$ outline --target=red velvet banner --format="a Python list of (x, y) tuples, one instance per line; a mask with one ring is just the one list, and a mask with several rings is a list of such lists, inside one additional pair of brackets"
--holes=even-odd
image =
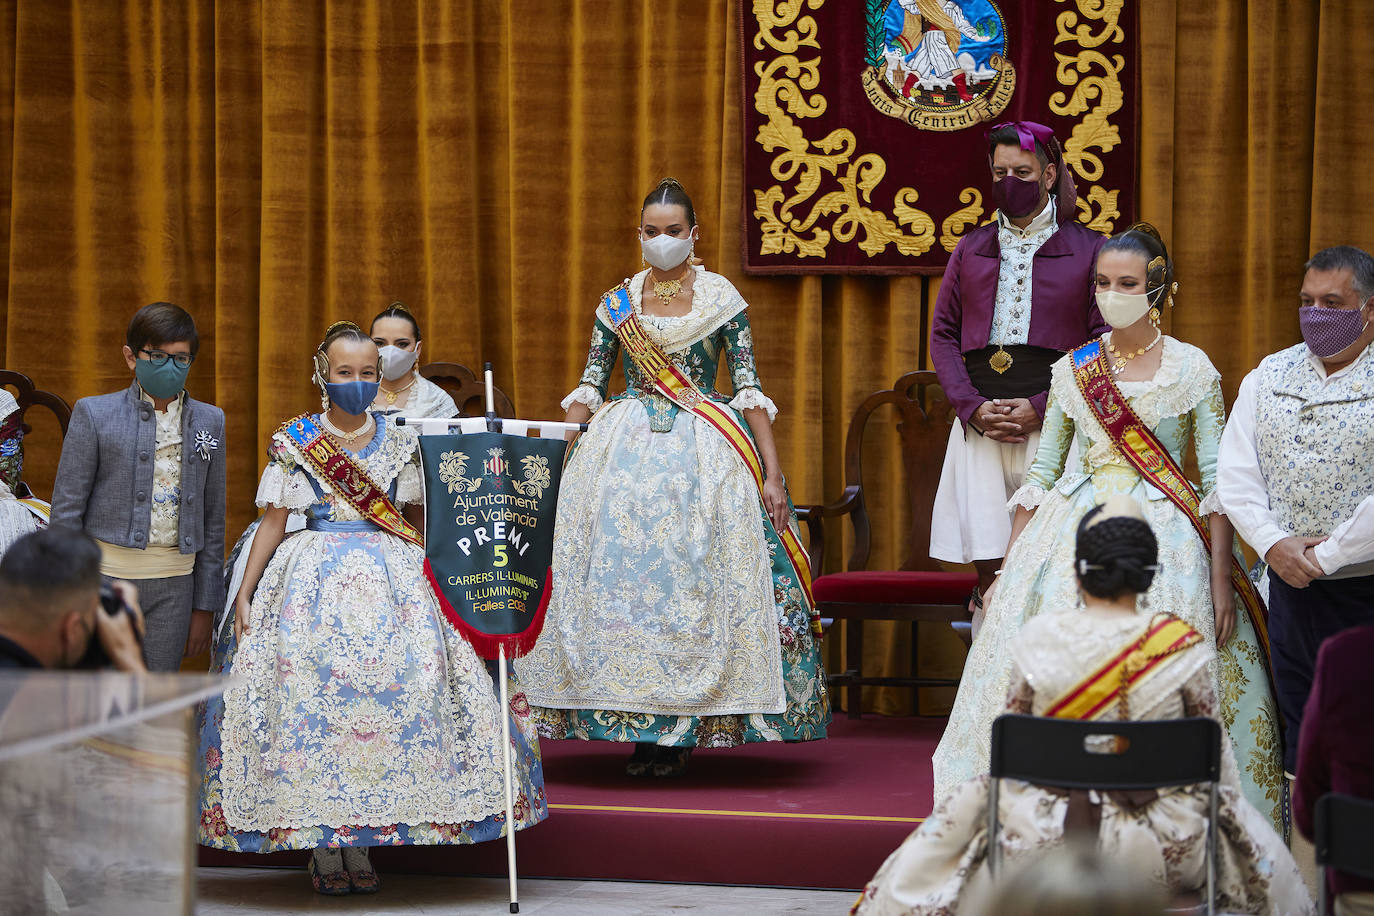
[(1077, 179), (1079, 220), (1106, 233), (1135, 221), (1138, 112), (1138, 35), (1135, 4), (1122, 0), (755, 0), (741, 5), (744, 111), (744, 269), (751, 273), (940, 273), (962, 233), (992, 217), (985, 133), (995, 124), (1016, 118), (1052, 126)]

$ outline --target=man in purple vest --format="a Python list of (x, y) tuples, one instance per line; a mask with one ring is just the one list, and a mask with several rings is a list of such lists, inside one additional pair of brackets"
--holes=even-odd
[(1095, 260), (1105, 237), (1075, 221), (1076, 190), (1059, 144), (1047, 126), (1021, 120), (996, 126), (987, 136), (996, 219), (967, 233), (952, 253), (942, 281), (933, 316), (931, 351), (939, 381), (961, 422), (953, 427), (934, 505), (930, 543), (932, 558), (953, 563), (975, 563), (980, 585), (972, 600), (976, 610), (1000, 567), (1010, 535), (1011, 514), (1006, 504), (1021, 482), (1035, 452), (1048, 395), (1051, 366), (1061, 355), (1109, 329), (1095, 306)]

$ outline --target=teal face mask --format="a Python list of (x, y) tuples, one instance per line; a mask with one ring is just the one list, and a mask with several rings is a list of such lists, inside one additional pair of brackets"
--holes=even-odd
[(140, 358), (135, 361), (135, 376), (142, 389), (151, 396), (158, 399), (171, 399), (182, 391), (189, 371), (189, 365), (185, 367), (178, 366), (174, 360), (168, 359), (160, 366), (155, 365), (151, 360)]

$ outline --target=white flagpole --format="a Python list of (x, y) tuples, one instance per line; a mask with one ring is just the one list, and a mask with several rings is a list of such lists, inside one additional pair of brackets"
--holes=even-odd
[(504, 643), (499, 645), (498, 665), (501, 711), (506, 811), (506, 832), (510, 902), (510, 914), (519, 913), (515, 839), (516, 827), (514, 813), (513, 763), (510, 730), (510, 712), (507, 683), (507, 664)]
[[(507, 680), (508, 676), (505, 646), (503, 641), (498, 648), (498, 668), (503, 744), (503, 769), (505, 792), (506, 835), (511, 914), (519, 914), (515, 836), (516, 830), (514, 807), (513, 762), (510, 729), (510, 710)], [(484, 368), (486, 418), (489, 422), (495, 420), (492, 364), (486, 361)]]
[[(510, 709), (508, 691), (508, 670), (505, 646), (502, 642), (498, 648), (498, 670), (500, 711), (502, 728), (507, 852), (510, 895), (510, 913), (519, 914), (515, 836), (514, 793), (514, 765), (510, 729)], [(484, 363), (484, 379), (486, 414), (482, 417), (443, 419), (398, 417), (395, 421), (397, 425), (414, 427), (419, 435), (440, 435), (455, 431), (461, 434), (500, 430), (495, 412), (491, 362)], [(516, 421), (511, 433), (525, 434), (531, 429), (537, 429), (543, 438), (560, 437), (570, 431), (586, 431), (588, 424), (548, 421)]]

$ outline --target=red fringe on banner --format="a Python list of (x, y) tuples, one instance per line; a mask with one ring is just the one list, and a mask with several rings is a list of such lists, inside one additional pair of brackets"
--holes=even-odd
[(533, 648), (542, 629), (546, 611), (552, 592), (552, 571), (550, 567), (547, 573), (541, 602), (529, 626), (519, 633), (507, 634), (490, 634), (479, 631), (463, 620), (447, 599), (432, 569), (430, 562), (427, 557), (424, 562), (424, 571), (446, 619), (473, 647), (475, 652), (484, 659), (493, 660), (499, 658), (500, 648), (504, 644), (507, 658), (517, 658), (526, 654)]

